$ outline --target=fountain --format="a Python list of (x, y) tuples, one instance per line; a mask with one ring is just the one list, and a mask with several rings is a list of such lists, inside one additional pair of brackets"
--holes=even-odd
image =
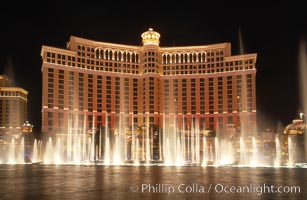
[[(303, 106), (303, 113), (300, 113), (300, 117), (301, 119), (306, 116), (305, 115), (307, 112), (307, 93), (306, 89), (307, 83), (307, 76), (306, 78), (307, 72), (307, 57), (306, 42), (305, 40), (301, 40), (299, 44), (299, 83), (300, 89), (301, 103)], [(304, 141), (304, 159), (307, 163), (307, 135), (305, 132), (305, 135), (303, 139)]]
[[(161, 129), (157, 129), (152, 126), (146, 126), (137, 127), (132, 125), (129, 129), (119, 125), (116, 129), (110, 129), (107, 114), (104, 127), (94, 128), (85, 131), (85, 117), (83, 128), (78, 130), (72, 127), (72, 122), (68, 134), (50, 136), (45, 142), (35, 139), (32, 146), (31, 155), (32, 163), (88, 165), (96, 164), (103, 165), (161, 165), (170, 166), (197, 165), (205, 167), (210, 166), (228, 166), (255, 167), (265, 164), (261, 159), (264, 154), (259, 139), (254, 136), (243, 136), (232, 138), (224, 138), (216, 137), (208, 132), (201, 132), (198, 121), (195, 121), (185, 128), (184, 120), (180, 127), (178, 127), (176, 118), (171, 115), (171, 120), (164, 118), (164, 127)], [(293, 135), (293, 130), (301, 130), (305, 127), (300, 120), (294, 120), (294, 124), (290, 125), (285, 128), (285, 134), (276, 134), (274, 140), (274, 150), (272, 155), (273, 161), (271, 166), (278, 167), (295, 167), (301, 160), (297, 159), (302, 156), (298, 154), (301, 134)], [(25, 141), (23, 137), (19, 138), (18, 141), (13, 137), (5, 151), (7, 156), (1, 159), (2, 164), (24, 164), (25, 146)]]
[(278, 134), (276, 134), (275, 137), (275, 154), (274, 167), (280, 167), (281, 165), (281, 147), (280, 140), (278, 136)]
[(16, 150), (15, 145), (15, 138), (13, 137), (9, 146), (8, 157), (8, 163), (13, 164), (15, 163), (15, 148)]
[(294, 148), (295, 148), (292, 140), (291, 136), (288, 136), (288, 161), (287, 166), (289, 167), (293, 167), (295, 162), (295, 152), (296, 152)]
[(257, 157), (258, 153), (257, 144), (255, 137), (252, 137), (252, 158), (251, 163), (250, 165), (254, 167), (259, 163), (257, 163), (258, 159)]
[[(110, 140), (109, 133), (106, 125), (105, 135), (105, 139), (104, 152), (104, 163), (105, 165), (109, 165), (111, 164), (111, 160), (110, 158), (111, 154), (110, 147)], [(106, 119), (107, 121), (107, 118)]]
[(203, 137), (203, 153), (202, 166), (207, 166), (208, 160), (209, 162), (209, 158), (208, 147), (206, 137)]

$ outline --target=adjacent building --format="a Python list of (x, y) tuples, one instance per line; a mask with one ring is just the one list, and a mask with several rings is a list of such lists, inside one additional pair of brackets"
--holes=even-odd
[(41, 46), (43, 91), (42, 100), (42, 130), (46, 133), (64, 133), (71, 129), (80, 130), (107, 125), (111, 128), (139, 126), (176, 127), (188, 130), (195, 125), (202, 130), (209, 130), (218, 131), (226, 136), (233, 132), (234, 127), (250, 135), (256, 128), (256, 53), (231, 56), (231, 44), (227, 43), (193, 46), (164, 47), (160, 46), (160, 34), (151, 29), (141, 34), (142, 46), (135, 46), (95, 41), (79, 37), (71, 36), (66, 48)]
[(281, 143), (281, 156), (282, 162), (287, 164), (291, 166), (295, 164), (296, 163), (305, 163), (307, 160), (307, 141), (306, 132), (307, 124), (306, 124), (301, 116), (299, 119), (294, 119), (291, 124), (288, 124), (285, 128), (283, 133), (280, 137), (282, 142)]
[(27, 118), (27, 101), (28, 103), (27, 97), (28, 91), (25, 90), (19, 87), (15, 87), (12, 83), (11, 79), (5, 75), (0, 75), (0, 132), (1, 136), (8, 136), (12, 134), (19, 134), (21, 131), (21, 127)]

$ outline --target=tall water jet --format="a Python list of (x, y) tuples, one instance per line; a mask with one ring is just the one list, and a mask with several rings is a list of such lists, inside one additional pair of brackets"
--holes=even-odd
[(118, 165), (122, 164), (121, 159), (121, 148), (122, 150), (121, 143), (121, 135), (120, 131), (122, 130), (116, 130), (114, 134), (115, 136), (115, 145), (114, 147), (115, 149), (113, 157), (113, 164)]
[(142, 127), (141, 130), (142, 143), (141, 158), (142, 161), (145, 161), (145, 132)]
[(207, 164), (209, 157), (208, 152), (208, 148), (207, 141), (205, 136), (203, 136), (203, 153), (202, 166), (207, 166)]
[(177, 158), (175, 152), (177, 151), (177, 147), (176, 142), (177, 144), (176, 121), (175, 116), (173, 116), (172, 121), (171, 121), (169, 117), (167, 121), (171, 123), (166, 124), (166, 119), (164, 118), (165, 127), (163, 133), (163, 144), (165, 140), (165, 145), (163, 145), (164, 149), (165, 156), (164, 157), (164, 161), (166, 164), (167, 165), (172, 165), (177, 162)]
[(80, 164), (79, 153), (80, 148), (79, 147), (79, 143), (80, 141), (78, 131), (78, 126), (79, 118), (77, 114), (73, 117), (74, 122), (73, 120), (72, 133), (72, 135), (71, 140), (72, 138), (71, 144), (72, 144), (71, 148), (72, 150), (71, 157), (72, 155), (70, 162), (73, 164)]
[(72, 158), (72, 131), (73, 133), (72, 126), (72, 116), (70, 116), (71, 120), (70, 118), (71, 121), (68, 124), (68, 131), (66, 141), (66, 159), (70, 161)]
[(242, 166), (246, 164), (246, 148), (245, 143), (243, 137), (240, 137), (240, 165)]
[(49, 137), (48, 141), (47, 141), (45, 150), (44, 159), (44, 163), (48, 164), (52, 164), (54, 163), (54, 159), (53, 144), (52, 139), (53, 138)]
[(170, 147), (169, 149), (170, 146), (169, 137), (166, 137), (166, 142), (165, 140), (166, 146), (165, 144), (166, 148), (165, 152), (165, 156), (166, 160), (165, 158), (164, 163), (167, 165), (172, 165), (172, 164), (171, 160), (170, 160), (166, 158), (170, 158)]
[(293, 167), (295, 163), (295, 148), (293, 143), (292, 138), (289, 134), (288, 136), (288, 161), (287, 166), (289, 167)]
[(239, 43), (239, 54), (241, 55), (245, 54), (244, 53), (243, 38), (241, 29), (240, 27), (238, 31)]
[(136, 143), (135, 152), (134, 165), (138, 165), (136, 166), (140, 165), (139, 154), (140, 150), (138, 149), (140, 149), (139, 144), (139, 140), (140, 139), (136, 138)]
[(25, 148), (25, 144), (24, 137), (22, 137), (20, 144), (19, 149), (17, 153), (17, 159), (16, 157), (17, 163), (25, 163), (25, 150), (24, 152)]
[(234, 158), (234, 150), (232, 145), (231, 142), (224, 139), (222, 140), (221, 140), (219, 149), (223, 150), (223, 152), (219, 152), (219, 164), (222, 165), (226, 165), (233, 164), (235, 159)]
[(3, 74), (9, 77), (10, 77), (11, 85), (13, 87), (16, 85), (16, 81), (14, 69), (14, 65), (11, 57), (9, 56), (8, 55), (7, 60), (4, 66)]
[(184, 128), (184, 123), (183, 123), (180, 135), (181, 139), (181, 151), (182, 153), (181, 158), (183, 163), (185, 163), (186, 159), (185, 155), (186, 151), (186, 140)]
[[(76, 137), (74, 142), (73, 149), (73, 158), (72, 163), (75, 164), (80, 164), (81, 162), (81, 151), (82, 153), (81, 148), (81, 139), (79, 135), (77, 136), (79, 137)], [(56, 157), (55, 159), (57, 159)]]
[[(304, 116), (306, 120), (307, 110), (307, 89), (306, 91), (307, 85), (307, 57), (306, 42), (305, 40), (301, 40), (299, 46), (299, 74), (300, 88), (300, 92), (301, 102), (303, 109), (302, 118), (304, 114)], [(304, 161), (307, 162), (307, 135), (306, 131), (302, 134), (304, 134), (304, 150), (305, 148), (304, 157)]]
[(150, 164), (149, 163), (151, 159), (150, 154), (151, 156), (150, 149), (151, 151), (150, 147), (150, 143), (149, 128), (149, 116), (147, 116), (146, 125), (146, 137), (145, 139), (146, 145), (145, 149), (146, 148), (145, 154), (146, 158), (146, 164)]
[(128, 159), (128, 149), (127, 134), (127, 128), (123, 129), (123, 135), (122, 133), (123, 137), (123, 141), (122, 144), (123, 142), (123, 146), (124, 148), (122, 150), (122, 155), (121, 153), (122, 157), (122, 159), (125, 163)]
[(181, 141), (181, 137), (180, 139), (179, 134), (177, 137), (176, 148), (177, 146), (176, 150), (177, 148), (176, 153), (176, 163), (177, 167), (179, 165), (183, 165), (182, 152)]
[[(245, 123), (249, 121), (248, 118), (250, 117), (248, 113), (254, 112), (251, 109), (250, 103), (250, 98), (252, 95), (252, 90), (249, 85), (251, 84), (251, 79), (247, 77), (249, 76), (247, 75), (242, 75), (237, 80), (237, 102), (238, 122), (240, 130), (240, 136), (244, 138), (248, 136), (255, 136), (257, 127), (252, 124), (247, 123)], [(239, 30), (239, 55), (243, 55), (246, 53), (245, 51), (242, 32), (240, 27)], [(248, 68), (244, 67), (240, 69), (246, 70)]]
[(16, 146), (15, 142), (15, 138), (13, 136), (9, 145), (8, 161), (9, 164), (15, 164), (15, 148), (16, 150), (15, 146)]
[(185, 164), (186, 160), (186, 136), (185, 127), (185, 123), (184, 118), (182, 118), (182, 122), (181, 131), (180, 135), (181, 135), (182, 153), (182, 159)]
[(187, 142), (187, 147), (186, 152), (187, 150), (186, 155), (187, 153), (187, 159), (186, 159), (189, 163), (191, 160), (191, 150), (190, 145), (191, 147), (190, 142), (191, 138), (190, 129), (189, 127), (188, 127)]
[(195, 126), (195, 161), (196, 163), (200, 163), (200, 131), (198, 121), (196, 121)]
[(174, 113), (173, 118), (173, 126), (171, 140), (172, 151), (171, 152), (171, 163), (174, 164), (178, 164), (176, 163), (180, 160), (177, 160), (178, 156), (177, 156), (179, 152), (177, 152), (177, 148), (178, 146), (177, 142), (178, 142), (177, 138), (177, 134), (176, 117)]
[(102, 128), (100, 125), (99, 130), (99, 140), (98, 149), (99, 147), (98, 154), (98, 159), (101, 160), (102, 148)]
[(91, 137), (92, 138), (91, 141), (91, 152), (90, 150), (91, 154), (91, 161), (96, 161), (96, 145), (95, 136), (96, 132), (95, 123), (95, 116), (93, 115), (92, 127), (91, 132), (92, 132)]
[(111, 164), (111, 160), (110, 158), (111, 154), (110, 147), (111, 149), (110, 144), (110, 139), (109, 130), (108, 119), (108, 115), (106, 115), (105, 122), (105, 136), (104, 153), (104, 163), (105, 165), (109, 165)]
[(217, 137), (216, 136), (214, 141), (215, 141), (214, 145), (215, 151), (215, 165), (219, 165), (219, 164), (220, 158), (219, 160), (220, 156), (219, 158), (220, 154), (219, 143), (219, 141)]
[(214, 163), (214, 159), (215, 161), (214, 157), (213, 146), (212, 143), (209, 148), (209, 157), (211, 162)]
[(63, 159), (61, 148), (62, 148), (62, 141), (60, 137), (58, 138), (57, 138), (54, 151), (54, 157), (53, 155), (54, 161), (55, 164), (60, 164), (64, 162)]
[(33, 145), (33, 151), (32, 162), (34, 163), (39, 162), (39, 146), (38, 148), (39, 144), (38, 146), (38, 141), (39, 140), (35, 139)]
[(110, 152), (111, 154), (110, 147), (110, 140), (109, 133), (106, 127), (105, 135), (105, 139), (104, 152), (104, 163), (105, 165), (109, 165), (111, 164), (110, 161)]
[(276, 134), (275, 137), (275, 156), (274, 167), (280, 167), (281, 165), (281, 147), (280, 140), (278, 136), (278, 134)]
[(252, 137), (252, 155), (251, 166), (254, 167), (257, 165), (257, 159), (258, 161), (257, 154), (258, 156), (257, 142), (255, 138), (256, 137)]
[(125, 124), (123, 113), (120, 113), (119, 118), (119, 122), (114, 134), (115, 136), (115, 142), (113, 154), (113, 161), (112, 163), (116, 165), (121, 165), (126, 159), (126, 154), (125, 154), (127, 146), (126, 137), (126, 130), (124, 129), (124, 125)]
[(163, 160), (162, 149), (162, 137), (161, 130), (159, 130), (159, 137), (158, 135), (159, 139), (159, 161), (162, 161)]
[(150, 157), (151, 155), (151, 160), (154, 160), (154, 130), (152, 125), (150, 131), (150, 135), (151, 141), (150, 139), (151, 143), (150, 141), (151, 148), (150, 149), (151, 153)]
[(92, 148), (93, 150), (92, 145), (92, 137), (88, 137), (87, 142), (87, 161), (92, 161), (93, 157), (93, 151)]
[(86, 118), (87, 117), (83, 116), (83, 121), (82, 136), (82, 160), (86, 160), (87, 158), (87, 154), (86, 147), (87, 143), (86, 138)]
[(132, 119), (131, 121), (131, 140), (130, 144), (131, 142), (130, 155), (130, 160), (134, 161), (136, 158), (136, 137), (134, 129), (134, 123)]
[(42, 152), (42, 141), (40, 140), (35, 139), (33, 143), (33, 163), (37, 162), (41, 162), (43, 161)]
[(195, 162), (195, 128), (193, 124), (192, 125), (190, 135), (191, 139), (190, 137), (191, 146), (190, 144), (191, 154), (191, 158), (190, 162), (193, 163)]

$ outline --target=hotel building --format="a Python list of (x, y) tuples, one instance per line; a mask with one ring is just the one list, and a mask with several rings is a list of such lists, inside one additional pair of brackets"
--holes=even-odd
[(13, 86), (11, 79), (5, 75), (0, 75), (0, 133), (4, 136), (8, 136), (11, 134), (19, 134), (21, 131), (21, 127), (27, 118), (27, 96), (28, 92), (22, 88)]
[(133, 125), (142, 126), (148, 126), (153, 125), (161, 127), (176, 123), (177, 127), (188, 129), (197, 123), (201, 130), (208, 129), (228, 134), (227, 130), (239, 127), (249, 133), (256, 128), (256, 85), (255, 81), (256, 73), (256, 53), (231, 56), (231, 43), (222, 43), (209, 45), (166, 47), (160, 47), (160, 34), (150, 29), (141, 35), (143, 46), (134, 46), (102, 42), (71, 36), (66, 49), (47, 46), (41, 46), (43, 91), (42, 100), (42, 130), (46, 133), (55, 133), (66, 132), (71, 126), (79, 130), (102, 126), (108, 125), (111, 129), (120, 125), (126, 127)]

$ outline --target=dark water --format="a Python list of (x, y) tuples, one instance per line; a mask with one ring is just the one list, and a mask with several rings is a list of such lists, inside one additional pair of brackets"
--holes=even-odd
[[(154, 166), (148, 167), (144, 166), (140, 167), (126, 166), (76, 166), (34, 165), (0, 165), (0, 199), (57, 199), (90, 199), (162, 199), (174, 199), (178, 200), (187, 199), (225, 199), (229, 200), (246, 199), (307, 199), (307, 169), (297, 168), (253, 168), (209, 167), (205, 168), (193, 166), (181, 167), (164, 167)], [(292, 186), (298, 186), (295, 190)]]

